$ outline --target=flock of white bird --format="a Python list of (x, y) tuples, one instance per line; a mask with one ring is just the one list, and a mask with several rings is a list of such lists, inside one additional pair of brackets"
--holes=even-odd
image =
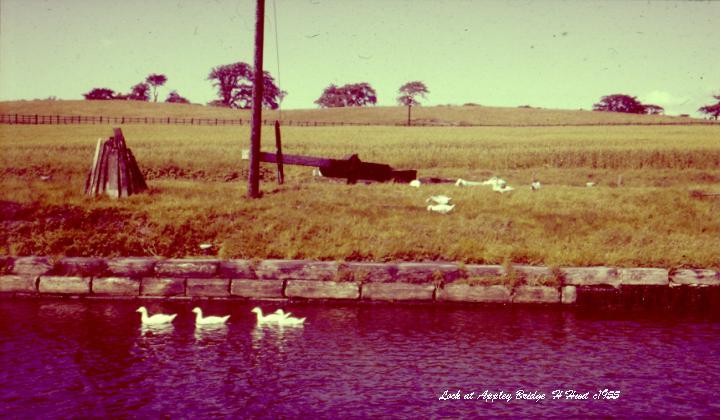
[[(273, 313), (264, 316), (261, 308), (255, 307), (250, 311), (256, 314), (257, 324), (262, 325), (273, 324), (281, 326), (296, 326), (303, 325), (306, 318), (301, 318), (293, 317), (290, 312), (284, 312), (281, 308)], [(141, 325), (148, 326), (168, 324), (172, 323), (178, 314), (156, 314), (149, 316), (146, 308), (143, 306), (135, 310), (141, 314)], [(219, 316), (210, 316), (204, 317), (201, 308), (196, 307), (191, 311), (196, 314), (195, 321), (195, 325), (199, 327), (206, 326), (216, 326), (225, 325), (231, 315)]]
[[(494, 176), (485, 181), (471, 181), (460, 178), (454, 183), (458, 187), (491, 186), (493, 191), (501, 193), (511, 192), (515, 189), (508, 185), (504, 179)], [(450, 203), (452, 199), (445, 195), (435, 195), (429, 197), (426, 201), (428, 211), (436, 212), (442, 214), (448, 214), (455, 208), (455, 204)], [(530, 186), (532, 191), (537, 191), (541, 189), (541, 184), (534, 176)], [(421, 181), (416, 179), (408, 184), (413, 187), (418, 188), (422, 185)], [(596, 186), (596, 182), (587, 182), (586, 187), (591, 188)], [(621, 176), (618, 181), (619, 185), (622, 181)]]
[[(509, 186), (505, 180), (494, 176), (485, 181), (471, 181), (460, 178), (454, 184), (459, 187), (484, 186), (492, 186), (493, 191), (502, 193), (514, 191), (514, 188)], [(418, 188), (422, 185), (422, 181), (415, 179), (408, 184), (412, 187)], [(536, 190), (540, 188), (540, 185), (539, 181), (534, 180), (531, 185), (532, 190)]]
[[(511, 192), (515, 189), (508, 185), (506, 181), (495, 176), (485, 181), (471, 181), (460, 178), (454, 183), (458, 187), (491, 186), (493, 191), (501, 193)], [(448, 214), (454, 209), (456, 205), (450, 203), (452, 199), (445, 195), (434, 195), (426, 199), (427, 206), (426, 210), (442, 214)], [(540, 181), (533, 180), (530, 188), (534, 191), (539, 190), (541, 186)], [(422, 185), (421, 181), (416, 179), (410, 182), (410, 186), (418, 188)]]

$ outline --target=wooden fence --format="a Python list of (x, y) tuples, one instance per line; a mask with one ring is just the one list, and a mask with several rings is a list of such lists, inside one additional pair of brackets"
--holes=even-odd
[[(54, 115), (0, 114), (0, 124), (37, 125), (101, 124), (150, 124), (173, 125), (202, 125), (206, 126), (249, 125), (252, 120), (248, 119), (190, 118), (164, 117), (94, 116), (70, 116)], [(379, 124), (344, 122), (293, 121), (283, 121), (283, 125), (290, 126), (316, 127), (321, 126), (370, 126)], [(263, 125), (273, 125), (275, 120), (263, 120)]]
[[(26, 114), (0, 114), (0, 124), (37, 125), (101, 124), (110, 124), (114, 125), (131, 124), (193, 125), (214, 126), (235, 126), (250, 125), (251, 119), (188, 118), (164, 117), (97, 116), (74, 116)], [(452, 123), (413, 122), (412, 126), (417, 127), (542, 127), (583, 126), (636, 126), (640, 125), (657, 126), (720, 125), (717, 121), (703, 120), (692, 120), (691, 121), (663, 122), (580, 123), (514, 124), (472, 124), (464, 122)], [(406, 122), (390, 123), (371, 123), (320, 121), (300, 121), (284, 120), (281, 125), (286, 126), (313, 127), (336, 126), (406, 126)], [(263, 125), (274, 125), (274, 119), (263, 120)]]

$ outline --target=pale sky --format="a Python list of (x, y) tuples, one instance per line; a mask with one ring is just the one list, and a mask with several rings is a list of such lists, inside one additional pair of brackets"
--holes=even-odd
[[(431, 91), (424, 105), (476, 103), (488, 106), (531, 106), (562, 109), (590, 109), (604, 94), (625, 93), (666, 108), (666, 114), (695, 113), (698, 107), (712, 102), (711, 94), (720, 94), (720, 2), (572, 1), (528, 0), (524, 1), (394, 0), (266, 0), (265, 69), (272, 73), (288, 93), (283, 109), (311, 108), (328, 84), (369, 82), (378, 92), (378, 105), (395, 105), (398, 88), (407, 81), (422, 80)], [(161, 101), (173, 89), (197, 104), (216, 99), (216, 91), (206, 77), (213, 66), (240, 61), (253, 62), (255, 0), (0, 0), (0, 100), (47, 98), (79, 99), (94, 86), (126, 92), (150, 73), (164, 73), (169, 81), (160, 91)]]

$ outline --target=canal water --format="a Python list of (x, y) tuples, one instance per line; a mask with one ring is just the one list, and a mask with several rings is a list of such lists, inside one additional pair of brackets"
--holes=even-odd
[[(389, 417), (505, 415), (510, 416), (716, 416), (720, 415), (720, 322), (718, 314), (682, 315), (668, 313), (574, 310), (550, 308), (354, 305), (342, 306), (287, 304), (283, 308), (308, 319), (303, 328), (257, 328), (250, 302), (178, 302), (144, 301), (150, 312), (179, 313), (172, 327), (145, 329), (140, 326), (137, 301), (42, 300), (0, 299), (0, 417), (145, 417), (149, 416), (274, 418), (281, 417)], [(227, 327), (195, 329), (192, 308), (198, 303), (207, 315), (232, 314)], [(260, 303), (266, 312), (279, 308), (281, 303)]]

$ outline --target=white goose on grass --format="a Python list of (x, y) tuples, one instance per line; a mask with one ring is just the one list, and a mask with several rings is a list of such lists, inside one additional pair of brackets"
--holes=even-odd
[(426, 198), (426, 203), (445, 204), (449, 204), (452, 199), (449, 197), (445, 195), (433, 195), (435, 196), (430, 196), (427, 200)]
[(213, 316), (203, 317), (202, 311), (199, 307), (195, 307), (192, 311), (196, 314), (196, 326), (209, 325), (218, 325), (225, 324), (230, 317), (230, 315), (222, 316), (223, 317), (217, 316)]
[(455, 205), (441, 204), (437, 204), (433, 205), (428, 205), (426, 210), (443, 214), (447, 214), (452, 211), (455, 207)]
[(306, 318), (300, 318), (292, 317), (290, 312), (286, 313), (281, 309), (278, 310), (274, 313), (264, 316), (260, 307), (254, 307), (251, 312), (255, 313), (257, 317), (257, 324), (267, 324), (290, 325), (299, 325), (303, 324)]
[(512, 191), (515, 189), (512, 187), (508, 186), (506, 181), (502, 179), (497, 178), (495, 182), (490, 185), (492, 185), (492, 189), (493, 191), (503, 193)]
[(499, 186), (493, 187), (493, 191), (502, 193), (514, 191), (514, 188), (506, 185), (503, 186)]
[(456, 181), (455, 185), (459, 187), (466, 186), (475, 186), (488, 185), (483, 182), (474, 181), (470, 181), (460, 178)]
[(171, 323), (175, 318), (177, 314), (168, 315), (166, 314), (156, 314), (148, 317), (148, 311), (143, 305), (135, 311), (141, 313), (141, 321), (143, 325), (158, 325)]

